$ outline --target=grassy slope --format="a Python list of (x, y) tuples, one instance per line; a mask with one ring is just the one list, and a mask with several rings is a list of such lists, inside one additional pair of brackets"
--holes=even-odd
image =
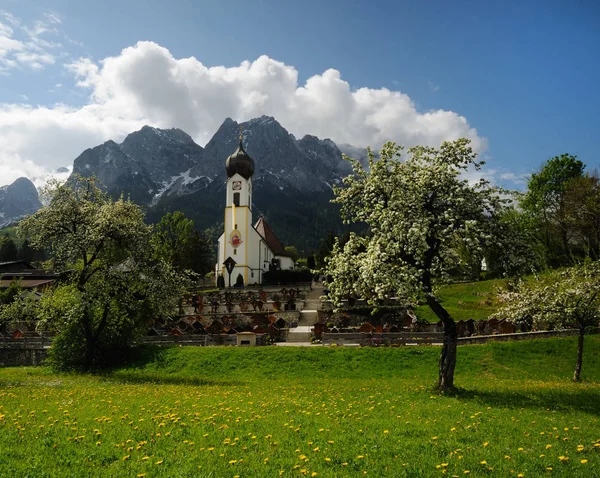
[[(503, 279), (485, 280), (484, 281), (452, 284), (439, 287), (436, 292), (441, 299), (444, 306), (455, 320), (466, 320), (470, 319), (479, 320), (486, 320), (490, 314), (496, 311), (500, 305), (497, 300), (496, 289), (505, 287), (507, 281)], [(438, 322), (438, 319), (427, 305), (418, 306), (415, 312), (419, 318), (433, 322)]]
[(0, 369), (0, 476), (138, 476), (281, 476), (357, 476), (441, 476), (445, 468), (448, 476), (489, 476), (594, 476), (594, 470), (600, 469), (600, 337), (587, 337), (583, 372), (586, 383), (570, 383), (575, 355), (575, 339), (561, 339), (460, 347), (456, 382), (463, 388), (455, 398), (432, 395), (429, 388), (435, 379), (439, 347), (371, 348), (147, 348), (133, 364), (99, 376), (54, 374), (45, 368)]

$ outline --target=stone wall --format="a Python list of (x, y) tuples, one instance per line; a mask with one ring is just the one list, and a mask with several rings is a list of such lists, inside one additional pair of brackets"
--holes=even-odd
[(567, 330), (545, 331), (539, 331), (505, 334), (490, 335), (466, 337), (458, 337), (458, 345), (475, 344), (481, 344), (493, 341), (507, 341), (524, 340), (540, 338), (561, 337), (576, 336), (580, 332), (576, 329), (565, 329)]

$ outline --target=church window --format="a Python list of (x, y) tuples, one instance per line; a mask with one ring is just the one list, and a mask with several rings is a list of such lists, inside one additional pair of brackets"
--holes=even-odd
[(233, 249), (233, 254), (236, 255), (237, 253), (237, 249)]
[(237, 192), (233, 194), (233, 202), (236, 207), (239, 207), (240, 205), (240, 194), (241, 193)]

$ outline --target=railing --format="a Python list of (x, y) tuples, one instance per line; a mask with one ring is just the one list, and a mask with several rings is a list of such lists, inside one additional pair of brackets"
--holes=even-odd
[(12, 338), (14, 337), (0, 335), (0, 348), (15, 348), (19, 349), (30, 348), (45, 348), (50, 346), (54, 337), (53, 335), (44, 335), (46, 334), (27, 335), (27, 334), (22, 337)]

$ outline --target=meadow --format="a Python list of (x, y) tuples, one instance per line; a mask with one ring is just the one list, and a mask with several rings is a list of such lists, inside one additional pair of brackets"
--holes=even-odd
[[(506, 288), (508, 281), (505, 279), (492, 279), (480, 281), (457, 283), (442, 285), (436, 288), (436, 294), (445, 308), (456, 321), (473, 319), (476, 320), (487, 320), (490, 315), (498, 310), (502, 305), (498, 298), (498, 290)], [(435, 323), (440, 320), (431, 310), (427, 305), (421, 305), (415, 308), (415, 313), (420, 319)]]
[(582, 383), (571, 383), (576, 344), (572, 338), (460, 346), (456, 373), (457, 393), (447, 397), (433, 393), (439, 347), (360, 348), (340, 347), (182, 348), (142, 348), (128, 365), (96, 375), (54, 373), (47, 367), (0, 369), (0, 477), (84, 476), (311, 477), (374, 476), (528, 476), (597, 477), (600, 469), (600, 336), (587, 336)]

